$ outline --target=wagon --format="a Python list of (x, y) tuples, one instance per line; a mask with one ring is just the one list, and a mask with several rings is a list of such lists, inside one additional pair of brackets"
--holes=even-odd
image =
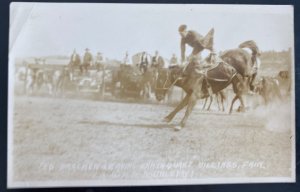
[[(39, 78), (37, 76), (38, 72), (46, 73), (51, 80), (48, 79), (48, 84), (50, 84), (51, 88), (48, 88), (48, 92), (52, 94), (52, 90), (56, 90), (65, 95), (65, 93), (75, 95), (79, 95), (87, 93), (95, 94), (98, 96), (103, 96), (105, 89), (105, 84), (109, 84), (111, 81), (111, 74), (109, 69), (98, 71), (95, 66), (90, 67), (87, 73), (81, 74), (79, 67), (76, 67), (71, 70), (68, 66), (68, 62), (61, 60), (57, 60), (52, 63), (49, 61), (41, 63), (35, 62), (31, 59), (24, 61), (22, 65), (18, 66), (17, 77), (18, 75), (18, 80), (24, 82), (24, 89), (26, 94), (27, 88), (28, 80), (32, 81), (33, 87), (36, 87), (37, 84), (45, 84), (43, 77)], [(34, 75), (31, 78), (30, 75)], [(54, 80), (56, 77), (56, 81)], [(111, 86), (107, 86), (107, 88)]]

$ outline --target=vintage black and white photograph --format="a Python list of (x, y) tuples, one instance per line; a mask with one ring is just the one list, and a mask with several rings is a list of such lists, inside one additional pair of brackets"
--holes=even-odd
[(133, 4), (87, 3), (12, 3), (10, 7), (8, 122), (8, 175), (7, 183), (9, 188), (85, 186), (118, 186), (253, 183), (295, 182), (295, 103), (294, 50), (294, 6), (283, 5)]

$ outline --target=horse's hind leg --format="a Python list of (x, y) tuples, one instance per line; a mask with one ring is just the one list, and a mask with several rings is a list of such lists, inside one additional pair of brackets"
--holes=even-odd
[(170, 122), (179, 111), (185, 107), (188, 103), (190, 96), (190, 94), (187, 94), (184, 98), (174, 110), (168, 115), (164, 118), (165, 123), (166, 122)]
[(245, 83), (237, 76), (235, 76), (232, 80), (233, 90), (235, 94), (235, 96), (232, 101), (229, 112), (230, 114), (232, 113), (233, 105), (237, 99), (239, 99), (241, 103), (241, 108), (242, 108), (241, 110), (243, 111), (245, 107), (244, 102), (242, 96), (244, 89), (243, 83)]
[(212, 94), (209, 98), (210, 98), (210, 102), (208, 107), (207, 110), (208, 111), (209, 111), (213, 100)]
[(205, 101), (203, 105), (202, 110), (205, 110), (206, 105), (208, 98), (206, 96)]
[[(219, 93), (217, 93), (215, 94), (218, 107), (218, 110), (221, 111), (221, 109), (219, 99)], [(221, 100), (222, 102), (222, 97)]]
[(221, 97), (222, 111), (224, 112), (225, 111), (224, 102), (225, 98), (226, 100), (225, 93), (223, 91), (219, 92), (219, 93)]

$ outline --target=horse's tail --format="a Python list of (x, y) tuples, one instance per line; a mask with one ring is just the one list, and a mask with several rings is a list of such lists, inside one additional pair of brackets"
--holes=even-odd
[(258, 47), (255, 41), (251, 40), (247, 41), (246, 41), (240, 44), (239, 47), (240, 48), (249, 48), (252, 52), (252, 54), (260, 54), (259, 48)]

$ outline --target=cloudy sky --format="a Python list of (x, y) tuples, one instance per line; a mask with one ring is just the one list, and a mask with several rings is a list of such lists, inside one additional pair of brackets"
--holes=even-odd
[[(172, 53), (180, 55), (180, 37), (178, 33), (178, 25), (185, 24), (191, 29), (205, 35), (211, 28), (215, 28), (215, 50), (220, 51), (236, 47), (243, 41), (252, 39), (256, 41), (261, 50), (283, 50), (293, 46), (293, 6), (252, 6), (246, 5), (242, 6), (232, 5), (190, 5), (112, 4), (72, 4), (62, 3), (58, 4), (50, 3), (13, 3), (11, 7), (10, 34), (10, 51), (19, 57), (30, 56), (65, 55), (70, 55), (75, 47), (79, 53), (83, 53), (85, 48), (89, 48), (92, 53), (101, 52), (108, 58), (122, 59), (127, 50), (131, 55), (144, 50), (152, 54), (157, 50), (166, 58), (170, 58)], [(190, 48), (186, 52), (191, 53)]]

